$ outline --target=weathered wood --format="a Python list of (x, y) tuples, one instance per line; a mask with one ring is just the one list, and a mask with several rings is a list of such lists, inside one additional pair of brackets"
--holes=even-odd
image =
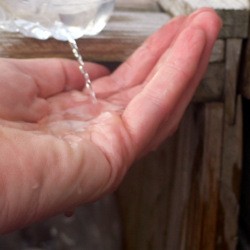
[(230, 11), (226, 10), (217, 10), (218, 13), (221, 17), (223, 21), (223, 27), (221, 31), (219, 36), (222, 38), (247, 38), (248, 36), (249, 13), (249, 12), (248, 8), (247, 10), (234, 10)]
[[(130, 250), (136, 250), (141, 249), (146, 250), (155, 249), (159, 250), (172, 249), (180, 249), (178, 248), (167, 248), (170, 246), (176, 246), (181, 243), (180, 239), (183, 220), (184, 215), (186, 211), (190, 188), (191, 183), (192, 167), (200, 168), (196, 156), (200, 157), (199, 153), (201, 142), (201, 132), (199, 110), (193, 105), (189, 110), (180, 129), (182, 131), (171, 138), (158, 150), (139, 162), (133, 167), (120, 188), (118, 194), (122, 214), (124, 229), (124, 236), (126, 243), (125, 249)], [(198, 116), (195, 116), (196, 112), (198, 112)]]
[(249, 8), (249, 4), (248, 0), (222, 0), (216, 1), (218, 0), (183, 0), (187, 2), (188, 2), (190, 6), (194, 9), (204, 7), (211, 7), (215, 9), (236, 10), (242, 10), (247, 9)]
[(202, 160), (199, 166), (199, 171), (193, 173), (197, 178), (193, 180), (192, 189), (193, 190), (190, 203), (190, 207), (188, 213), (188, 223), (186, 224), (187, 236), (187, 244), (185, 249), (196, 250), (214, 250), (216, 245), (217, 235), (216, 229), (217, 229), (218, 212), (219, 202), (219, 187), (220, 177), (221, 159), (222, 139), (223, 117), (223, 104), (219, 103), (206, 104), (204, 111), (204, 135), (202, 147)]
[(236, 108), (236, 101), (237, 89), (239, 73), (239, 69), (241, 56), (242, 48), (242, 40), (240, 39), (228, 39), (226, 45), (226, 56), (225, 77), (225, 116), (227, 120), (226, 122), (229, 124), (234, 124), (235, 120)]
[(218, 40), (217, 40), (214, 46), (210, 60), (210, 62), (214, 63), (215, 62), (223, 62), (225, 59), (225, 41), (220, 39)]
[(173, 11), (179, 7), (179, 11), (182, 13), (186, 13), (192, 10), (204, 7), (209, 7), (219, 10), (217, 9), (232, 10), (245, 10), (249, 9), (249, 1), (247, 0), (236, 0), (238, 1), (232, 0), (218, 0), (220, 1), (214, 0), (158, 0), (158, 1), (166, 10), (171, 9), (173, 9)]
[(240, 0), (236, 1), (228, 0), (221, 0), (217, 1), (213, 0), (159, 0), (159, 2), (164, 9), (165, 9), (167, 13), (172, 13), (173, 16), (179, 15), (188, 14), (197, 9), (203, 7), (211, 7), (215, 9), (221, 17), (223, 21), (224, 25), (220, 34), (220, 38), (246, 38), (248, 35), (249, 8), (249, 4), (248, 0)]
[(235, 250), (237, 245), (238, 237), (238, 228), (239, 208), (240, 196), (242, 163), (243, 127), (242, 107), (241, 103), (242, 101), (239, 95), (236, 102), (237, 106), (235, 111), (236, 115), (234, 124), (228, 123), (228, 114), (229, 113), (225, 112), (224, 117), (223, 140), (222, 166), (221, 170), (220, 187), (220, 205), (218, 221), (218, 226), (217, 249)]
[(209, 65), (207, 72), (196, 92), (193, 101), (196, 102), (204, 102), (221, 101), (223, 100), (223, 96), (225, 80), (225, 64), (223, 63), (215, 63)]
[(173, 16), (185, 15), (190, 14), (193, 10), (188, 2), (181, 0), (158, 0), (158, 1), (160, 5), (165, 11)]
[[(166, 242), (164, 250), (177, 249), (182, 250), (193, 249), (200, 234), (199, 234), (189, 242), (190, 236), (195, 233), (194, 231), (198, 221), (196, 221), (194, 215), (200, 212), (193, 198), (196, 197), (200, 197), (200, 182), (199, 177), (202, 170), (203, 145), (204, 131), (204, 107), (198, 105), (189, 107), (179, 129), (177, 137), (177, 143), (175, 151), (175, 165), (171, 165), (165, 167), (173, 168), (174, 174), (171, 186), (170, 196), (167, 200), (168, 208), (168, 220), (166, 226)], [(192, 211), (195, 211), (190, 218)], [(188, 247), (190, 242), (192, 247)]]
[[(78, 40), (80, 49), (86, 60), (108, 62), (122, 62), (149, 36), (159, 28), (170, 20), (170, 16), (162, 13), (151, 13), (116, 11), (107, 26), (102, 33), (94, 37), (88, 37)], [(21, 34), (15, 33), (0, 32), (0, 40), (1, 44), (0, 49), (0, 57), (7, 57), (26, 58), (35, 57), (62, 57), (73, 58), (73, 57), (68, 44), (52, 39), (46, 41), (42, 41), (23, 37)], [(224, 58), (224, 41), (220, 40), (216, 42), (211, 59), (211, 62), (221, 62)]]
[(219, 204), (219, 197), (223, 119), (223, 103), (213, 103), (204, 105), (191, 105), (187, 112), (178, 132), (171, 138), (157, 152), (153, 153), (133, 167), (119, 190), (118, 195), (121, 206), (124, 228), (124, 236), (127, 244), (125, 249), (134, 250), (142, 249), (147, 250), (153, 249), (162, 250), (170, 250), (174, 249), (187, 250), (214, 250), (217, 238), (217, 215)]
[[(105, 30), (99, 35), (92, 37), (87, 37), (78, 40), (80, 49), (86, 60), (102, 61), (106, 62), (115, 61), (115, 62), (124, 61), (145, 39), (159, 28), (170, 20), (170, 17), (164, 13), (142, 12), (134, 12), (117, 11), (113, 15)], [(47, 57), (51, 56), (68, 57), (72, 57), (72, 54), (67, 43), (65, 43), (51, 39), (45, 41), (41, 41), (24, 37), (20, 34), (1, 32), (0, 40), (1, 44), (0, 51), (0, 56), (5, 57), (16, 57), (20, 58), (25, 57)]]
[(159, 6), (157, 2), (157, 0), (120, 0), (116, 0), (116, 6), (115, 4), (116, 9), (120, 10), (124, 10), (141, 11), (158, 11), (160, 10)]

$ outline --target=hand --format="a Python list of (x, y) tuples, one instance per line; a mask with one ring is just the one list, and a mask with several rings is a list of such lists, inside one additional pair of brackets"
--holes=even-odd
[(92, 79), (98, 102), (93, 104), (88, 96), (82, 93), (83, 80), (75, 62), (69, 60), (49, 59), (22, 60), (8, 59), (1, 59), (0, 88), (0, 174), (0, 231), (5, 232), (71, 209), (86, 202), (92, 201), (115, 189), (124, 176), (132, 162), (151, 150), (155, 149), (158, 145), (175, 131), (186, 108), (192, 98), (197, 86), (205, 72), (213, 46), (222, 23), (211, 9), (202, 9), (187, 17), (176, 18), (153, 35), (125, 62), (112, 74), (103, 66), (90, 63), (86, 65)]

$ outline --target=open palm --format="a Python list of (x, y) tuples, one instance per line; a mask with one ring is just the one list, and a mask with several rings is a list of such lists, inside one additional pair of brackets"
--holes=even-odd
[(175, 19), (152, 36), (125, 62), (112, 74), (104, 66), (88, 63), (86, 67), (90, 74), (98, 100), (95, 104), (86, 92), (81, 92), (84, 84), (75, 62), (69, 60), (49, 59), (22, 60), (8, 59), (1, 59), (0, 92), (0, 169), (1, 173), (0, 180), (0, 231), (7, 231), (73, 208), (85, 202), (89, 202), (114, 189), (121, 181), (132, 162), (149, 151), (154, 149), (165, 139), (174, 132), (206, 69), (211, 51), (220, 27), (220, 20), (212, 10), (203, 9), (188, 17), (182, 17)]

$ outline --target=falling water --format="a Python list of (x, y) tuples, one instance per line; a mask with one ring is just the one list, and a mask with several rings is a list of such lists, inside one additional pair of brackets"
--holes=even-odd
[(70, 46), (72, 50), (74, 56), (77, 60), (79, 65), (79, 69), (81, 73), (83, 76), (85, 83), (86, 88), (87, 88), (94, 104), (95, 102), (96, 104), (97, 100), (96, 95), (93, 89), (91, 80), (89, 74), (86, 70), (85, 66), (85, 62), (83, 60), (82, 54), (81, 56), (76, 40), (73, 37), (68, 34), (67, 35), (67, 39)]

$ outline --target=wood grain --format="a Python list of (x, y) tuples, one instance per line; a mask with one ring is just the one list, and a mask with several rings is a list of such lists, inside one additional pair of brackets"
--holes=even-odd
[(238, 81), (240, 64), (242, 49), (242, 40), (240, 39), (228, 39), (226, 45), (226, 53), (225, 82), (225, 95), (224, 93), (225, 99), (225, 108), (227, 123), (230, 124), (234, 124), (235, 120), (236, 112), (236, 105)]
[[(195, 173), (200, 170), (202, 139), (202, 119), (200, 106), (192, 105), (187, 112), (178, 132), (173, 137), (168, 139), (160, 149), (152, 153), (133, 167), (120, 188), (118, 194), (124, 228), (124, 237), (127, 244), (124, 249), (131, 250), (136, 250), (140, 249), (147, 250), (155, 249), (159, 250), (168, 249), (180, 249), (182, 229), (184, 222), (185, 214), (189, 205), (189, 199), (191, 192), (195, 192), (194, 197), (197, 190), (191, 190), (193, 178), (197, 177)], [(191, 228), (194, 221), (190, 221), (189, 225)]]
[(217, 247), (214, 249), (221, 250), (219, 249), (235, 250), (237, 246), (238, 236), (238, 226), (239, 210), (241, 183), (242, 164), (243, 144), (243, 126), (242, 101), (241, 96), (238, 96), (236, 102), (235, 119), (233, 124), (230, 124), (230, 119), (227, 118), (228, 113), (225, 111), (223, 130), (223, 144), (222, 163), (220, 183), (220, 203), (218, 221), (218, 230)]
[(194, 102), (203, 102), (222, 101), (223, 99), (224, 94), (225, 76), (225, 64), (223, 63), (214, 63), (209, 65), (207, 72), (205, 76), (197, 90), (193, 99)]
[(181, 5), (181, 8), (184, 8), (182, 12), (187, 12), (191, 10), (200, 8), (205, 7), (210, 7), (219, 10), (223, 9), (224, 10), (245, 10), (249, 9), (249, 1), (247, 0), (236, 0), (238, 1), (230, 0), (180, 0), (158, 0), (158, 2), (166, 9), (170, 9), (172, 5), (174, 9)]
[(222, 143), (223, 117), (223, 103), (212, 103), (203, 105), (191, 105), (188, 110), (177, 133), (171, 138), (167, 140), (166, 144), (157, 151), (135, 165), (131, 170), (120, 189), (118, 195), (121, 207), (124, 229), (125, 227), (124, 236), (127, 244), (125, 249), (134, 250), (141, 249), (148, 250), (152, 249), (163, 250), (170, 250), (174, 249), (187, 250), (214, 250), (216, 245), (217, 237), (216, 233), (218, 220)]
[(218, 13), (222, 19), (224, 24), (220, 36), (222, 38), (244, 38), (248, 37), (249, 10), (249, 4), (248, 0), (241, 0), (237, 1), (227, 0), (219, 0), (221, 1), (213, 0), (159, 0), (160, 4), (167, 13), (171, 13), (173, 16), (184, 15), (188, 14), (199, 8), (204, 7), (211, 7), (215, 9)]
[[(117, 11), (112, 17), (109, 23), (103, 32), (97, 36), (93, 37), (88, 37), (78, 40), (78, 44), (81, 52), (85, 60), (106, 63), (119, 63), (125, 60), (142, 44), (145, 39), (159, 28), (170, 20), (170, 16), (163, 13), (147, 12), (139, 12)], [(17, 33), (13, 33), (1, 32), (0, 40), (1, 44), (0, 49), (0, 56), (3, 57), (17, 58), (54, 57), (73, 58), (72, 53), (67, 43), (58, 41), (51, 39), (44, 41), (24, 37)], [(205, 78), (195, 97), (195, 101), (201, 102), (204, 101), (216, 101), (222, 99), (222, 94), (224, 82), (223, 74), (224, 68), (222, 64), (225, 56), (224, 53), (225, 42), (222, 40), (218, 40), (215, 45), (210, 62), (213, 63), (220, 63), (215, 66), (211, 65)]]
[[(170, 17), (164, 13), (145, 12), (139, 12), (117, 11), (113, 15), (105, 30), (99, 35), (92, 37), (87, 37), (78, 40), (79, 47), (86, 60), (110, 62), (120, 62), (125, 60), (145, 39), (159, 28), (170, 20)], [(64, 57), (73, 57), (71, 52), (67, 43), (50, 39), (46, 41), (42, 41), (24, 37), (17, 33), (13, 33), (1, 32), (0, 39), (1, 44), (0, 49), (0, 56), (5, 57), (14, 57), (18, 58), (29, 57), (49, 57), (53, 56)]]
[(116, 9), (122, 10), (143, 11), (158, 11), (160, 10), (159, 6), (157, 2), (157, 0), (120, 0), (116, 0)]

